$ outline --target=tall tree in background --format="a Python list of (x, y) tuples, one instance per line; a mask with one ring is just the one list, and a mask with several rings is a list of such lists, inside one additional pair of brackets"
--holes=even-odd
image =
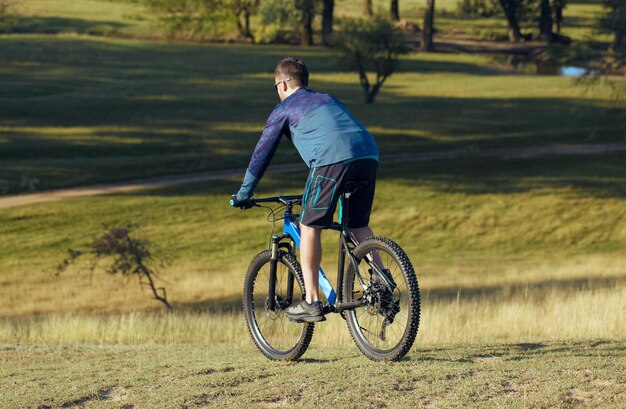
[(421, 49), (423, 51), (430, 52), (434, 51), (434, 41), (433, 43), (434, 24), (435, 0), (427, 0), (427, 7), (425, 11), (424, 21), (422, 34)]
[(561, 24), (563, 20), (563, 10), (566, 5), (566, 0), (552, 0), (551, 11), (552, 9), (552, 32), (560, 35), (561, 29)]
[(540, 39), (543, 41), (554, 41), (555, 37), (552, 31), (552, 12), (550, 4), (550, 0), (541, 0), (540, 7), (540, 17), (539, 21), (540, 31)]
[(507, 20), (508, 26), (508, 34), (510, 42), (516, 42), (521, 41), (522, 37), (517, 17), (518, 0), (499, 0), (501, 6), (503, 10)]
[(313, 39), (313, 30), (312, 26), (315, 15), (315, 0), (299, 0), (298, 4), (301, 14), (302, 31), (301, 40), (301, 44), (307, 46), (311, 46), (314, 44)]
[(390, 7), (390, 12), (392, 21), (398, 21), (400, 20), (399, 11), (399, 0), (391, 0)]
[(614, 36), (610, 49), (612, 52), (624, 55), (626, 52), (626, 0), (603, 0), (606, 11), (600, 22), (600, 26), (602, 31), (610, 33)]
[(331, 45), (331, 39), (333, 28), (334, 0), (324, 0), (322, 14), (322, 44), (327, 46)]
[(373, 16), (373, 13), (372, 0), (364, 0), (363, 7), (363, 11), (365, 16), (369, 17)]

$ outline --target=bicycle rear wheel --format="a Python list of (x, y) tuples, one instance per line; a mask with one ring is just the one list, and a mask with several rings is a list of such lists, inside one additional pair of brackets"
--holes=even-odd
[[(343, 291), (344, 302), (362, 301), (365, 306), (345, 311), (345, 315), (349, 330), (353, 339), (362, 353), (372, 360), (398, 360), (407, 354), (413, 344), (418, 330), (420, 317), (420, 297), (417, 279), (413, 268), (406, 254), (399, 245), (385, 237), (371, 237), (354, 248), (353, 253), (357, 260), (359, 272), (366, 285), (362, 285), (357, 276), (353, 265), (349, 262), (344, 278)], [(371, 272), (377, 268), (372, 262), (374, 253), (379, 254), (386, 269), (388, 270), (394, 285), (390, 287), (372, 278)]]
[[(275, 307), (272, 311), (269, 307), (268, 298), (269, 289), (271, 252), (267, 250), (258, 254), (252, 261), (247, 272), (244, 287), (243, 307), (248, 328), (254, 342), (260, 352), (270, 359), (279, 360), (296, 360), (306, 351), (313, 335), (314, 323), (295, 323), (289, 320), (284, 312), (285, 308), (304, 299), (304, 286), (300, 264), (291, 254), (279, 251), (276, 273), (275, 300)], [(294, 291), (290, 300), (288, 297), (288, 287), (290, 274), (294, 277), (292, 286)]]

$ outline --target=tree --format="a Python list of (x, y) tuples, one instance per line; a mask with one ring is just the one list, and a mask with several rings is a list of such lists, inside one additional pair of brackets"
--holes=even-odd
[(550, 4), (550, 0), (541, 0), (540, 5), (540, 17), (539, 21), (540, 31), (540, 39), (544, 41), (548, 41), (550, 42), (554, 40), (554, 36), (552, 30), (552, 12)]
[(258, 8), (259, 0), (230, 0), (227, 4), (231, 9), (236, 19), (236, 24), (241, 36), (247, 38), (254, 40), (250, 27), (250, 17), (255, 14)]
[(430, 52), (434, 51), (434, 44), (433, 40), (434, 28), (434, 22), (435, 0), (427, 0), (427, 7), (425, 12), (424, 21), (424, 25), (422, 33), (422, 37), (421, 48), (422, 51)]
[(302, 32), (301, 37), (301, 44), (306, 46), (310, 46), (314, 44), (313, 39), (313, 30), (312, 26), (315, 15), (315, 0), (300, 0), (297, 2), (301, 17)]
[(392, 21), (398, 21), (400, 20), (399, 11), (399, 1), (397, 0), (391, 0), (390, 7), (390, 12)]
[(519, 42), (522, 38), (517, 16), (518, 0), (499, 0), (501, 6), (507, 20), (508, 26), (508, 37), (511, 42)]
[(551, 10), (552, 12), (552, 25), (553, 25), (552, 29), (553, 33), (560, 34), (561, 30), (561, 24), (563, 20), (563, 10), (566, 5), (566, 0), (552, 0)]
[(333, 28), (334, 0), (324, 0), (323, 4), (322, 17), (322, 44), (326, 46), (331, 46), (331, 39)]
[(137, 230), (137, 226), (128, 223), (124, 225), (113, 227), (103, 226), (104, 232), (81, 250), (69, 249), (67, 258), (58, 265), (56, 271), (57, 275), (64, 271), (81, 257), (85, 255), (90, 256), (89, 270), (93, 273), (98, 267), (100, 262), (110, 262), (104, 270), (109, 274), (120, 274), (124, 276), (137, 276), (140, 284), (149, 286), (155, 299), (162, 303), (170, 312), (173, 308), (167, 300), (166, 291), (163, 287), (156, 287), (154, 279), (156, 275), (156, 269), (150, 265), (154, 263), (155, 258), (152, 251), (154, 244), (143, 238), (132, 237), (131, 234)]
[(603, 0), (605, 9), (605, 13), (600, 22), (600, 27), (602, 31), (609, 33), (613, 35), (613, 40), (610, 47), (610, 51), (617, 54), (626, 54), (626, 0)]
[[(373, 103), (384, 82), (397, 69), (399, 55), (408, 52), (403, 35), (390, 21), (380, 17), (364, 20), (346, 19), (343, 29), (335, 42), (335, 46), (342, 52), (341, 64), (344, 68), (358, 71), (360, 83), (363, 89), (366, 103)], [(375, 80), (371, 83), (368, 77), (368, 72), (374, 72)]]
[(363, 10), (364, 14), (366, 17), (370, 17), (373, 16), (373, 11), (372, 0), (364, 0), (363, 5)]

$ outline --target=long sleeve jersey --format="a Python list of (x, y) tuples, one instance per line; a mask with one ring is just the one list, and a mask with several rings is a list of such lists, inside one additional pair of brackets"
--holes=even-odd
[(250, 160), (243, 182), (237, 196), (237, 200), (245, 200), (252, 197), (253, 192), (269, 165), (283, 135), (293, 143), (305, 163), (310, 167), (317, 167), (364, 158), (372, 158), (378, 160), (378, 149), (373, 137), (360, 123), (353, 118), (346, 107), (335, 97), (305, 88), (300, 88), (276, 106), (270, 115)]

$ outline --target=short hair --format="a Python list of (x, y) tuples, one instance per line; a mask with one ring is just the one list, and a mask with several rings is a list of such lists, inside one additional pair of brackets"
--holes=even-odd
[(293, 57), (287, 57), (278, 63), (275, 72), (275, 77), (285, 76), (291, 80), (295, 85), (307, 87), (308, 86), (309, 74), (307, 67), (303, 61), (297, 58)]

